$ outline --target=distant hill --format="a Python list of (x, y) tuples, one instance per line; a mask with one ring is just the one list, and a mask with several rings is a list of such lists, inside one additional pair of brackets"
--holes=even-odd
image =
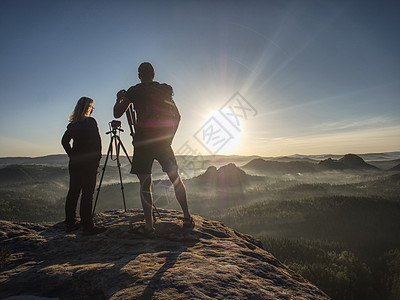
[[(286, 162), (308, 162), (312, 164), (317, 164), (322, 160), (330, 158), (334, 160), (339, 160), (344, 155), (330, 154), (310, 155), (294, 154), (294, 155), (275, 157), (246, 156), (236, 155), (203, 155), (197, 156), (177, 155), (177, 160), (181, 170), (189, 176), (183, 176), (185, 179), (196, 176), (203, 172), (208, 166), (215, 166), (218, 168), (232, 162), (238, 166), (242, 166), (252, 160), (259, 158), (267, 161)], [(68, 164), (68, 158), (66, 154), (59, 154), (55, 155), (50, 155), (39, 157), (0, 157), (0, 169), (8, 165), (41, 165), (66, 167)], [(395, 152), (356, 154), (364, 160), (364, 161), (381, 169), (387, 170), (395, 166), (400, 163), (400, 151)], [(158, 164), (154, 164), (155, 168), (153, 174), (157, 178), (164, 174)], [(121, 157), (121, 166), (129, 168), (128, 161), (125, 157)], [(106, 156), (104, 152), (100, 165), (103, 165)], [(128, 153), (132, 154), (130, 147), (128, 147)], [(109, 161), (109, 164), (115, 165), (113, 162)], [(290, 173), (291, 170), (283, 172)], [(185, 170), (189, 166), (190, 170)], [(196, 163), (194, 167), (194, 162)]]
[[(366, 161), (386, 161), (390, 160), (399, 159), (400, 157), (400, 151), (392, 151), (394, 152), (374, 153), (367, 153), (355, 154), (360, 157)], [(329, 159), (327, 158), (338, 159), (340, 158), (344, 155), (332, 154), (325, 154), (311, 155), (307, 155), (295, 154), (288, 157), (297, 158), (307, 158), (319, 161)]]
[[(347, 154), (338, 160), (330, 158), (325, 159), (316, 164), (306, 160), (298, 161), (284, 161), (266, 160), (261, 158), (254, 159), (241, 167), (245, 170), (254, 171), (264, 173), (289, 173), (293, 174), (332, 170), (379, 170), (379, 168), (367, 163), (360, 157), (354, 154)], [(285, 158), (280, 159), (284, 160)]]
[[(234, 164), (230, 163), (217, 169), (215, 166), (210, 166), (205, 173), (184, 182), (191, 192), (202, 194), (211, 199), (217, 200), (207, 204), (209, 210), (226, 208), (228, 206), (242, 205), (245, 200), (245, 190), (261, 180), (265, 180), (265, 177), (255, 176), (248, 175)], [(203, 207), (206, 204), (202, 203)]]
[(368, 161), (368, 163), (383, 170), (388, 170), (395, 167), (400, 164), (400, 159), (395, 159), (393, 160), (386, 160)]
[(347, 154), (338, 160), (334, 160), (330, 158), (323, 160), (319, 162), (318, 167), (321, 170), (379, 170), (379, 168), (367, 163), (360, 157), (354, 154)]
[(312, 158), (304, 157), (285, 156), (284, 156), (280, 157), (266, 159), (268, 158), (265, 158), (263, 159), (273, 161), (290, 162), (294, 162), (292, 161), (301, 162), (307, 162), (311, 163), (316, 164), (320, 161)]
[(244, 182), (245, 183), (249, 182), (257, 177), (249, 175), (232, 163), (231, 163), (217, 169), (215, 166), (209, 166), (206, 172), (190, 180), (202, 186), (206, 185), (209, 186), (235, 187), (241, 186)]
[(63, 179), (68, 178), (68, 172), (66, 168), (54, 167), (41, 166), (33, 165), (9, 165), (4, 168), (0, 169), (0, 184), (17, 183), (36, 181), (38, 180), (41, 181), (50, 180)]
[(398, 183), (399, 185), (400, 183), (400, 173), (396, 173), (398, 174), (395, 174), (390, 177), (390, 181), (391, 180)]
[(356, 154), (365, 160), (366, 161), (384, 161), (398, 159), (400, 158), (400, 153), (399, 151), (396, 151), (392, 152), (374, 153)]
[[(290, 156), (288, 156), (297, 160), (304, 159), (306, 158), (311, 159), (315, 161), (318, 161), (326, 159), (330, 157), (332, 158), (336, 158), (338, 159), (342, 157), (344, 155), (336, 154), (325, 154), (309, 155), (295, 154)], [(272, 159), (274, 159), (273, 157)]]
[(400, 164), (399, 164), (394, 167), (389, 169), (388, 171), (400, 171)]
[(262, 172), (278, 172), (293, 173), (297, 173), (312, 172), (316, 170), (316, 165), (307, 161), (271, 161), (258, 158), (259, 159), (254, 159), (242, 167), (242, 168), (246, 170), (250, 170)]
[(57, 155), (51, 155), (39, 157), (6, 157), (0, 158), (0, 167), (10, 165), (17, 165), (15, 164), (22, 165), (32, 164), (49, 165), (60, 165), (67, 166), (69, 158), (66, 154), (61, 154)]

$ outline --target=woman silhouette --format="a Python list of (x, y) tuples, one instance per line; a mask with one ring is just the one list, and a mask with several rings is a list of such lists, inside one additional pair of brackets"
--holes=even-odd
[[(94, 118), (90, 117), (94, 109), (93, 106), (94, 100), (87, 97), (81, 97), (78, 101), (74, 109), (69, 118), (69, 122), (67, 129), (62, 138), (62, 145), (69, 157), (69, 173), (70, 177), (69, 190), (66, 198), (65, 211), (65, 217), (66, 231), (69, 232), (79, 229), (82, 224), (83, 234), (88, 235), (99, 234), (107, 229), (94, 224), (93, 220), (92, 211), (93, 194), (95, 189), (99, 162), (101, 158), (101, 140), (96, 122)], [(76, 211), (78, 199), (81, 193), (80, 213), (81, 223), (76, 217)], [(73, 140), (73, 146), (69, 145), (71, 140)]]

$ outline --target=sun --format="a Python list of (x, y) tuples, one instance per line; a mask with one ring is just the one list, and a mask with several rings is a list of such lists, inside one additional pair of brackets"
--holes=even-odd
[(235, 154), (240, 145), (241, 138), (243, 134), (243, 131), (239, 117), (228, 109), (224, 109), (220, 110), (215, 110), (209, 113), (205, 120), (201, 129), (195, 137), (210, 154), (219, 155), (228, 155)]

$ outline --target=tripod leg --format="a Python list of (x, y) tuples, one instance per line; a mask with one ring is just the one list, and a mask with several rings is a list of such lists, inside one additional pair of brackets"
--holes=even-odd
[(131, 165), (132, 163), (132, 161), (129, 156), (126, 149), (123, 144), (120, 138), (118, 137), (120, 136), (117, 136), (119, 143), (119, 144), (122, 148), (127, 158), (130, 163)]
[(121, 171), (120, 164), (119, 155), (121, 142), (119, 138), (117, 136), (118, 142), (116, 142), (117, 146), (117, 152), (116, 156), (117, 158), (117, 165), (119, 172), (120, 182), (122, 194), (124, 207), (124, 211), (127, 212), (126, 205), (125, 197), (124, 193), (124, 189), (123, 184)]
[(161, 216), (157, 208), (153, 202), (153, 218), (155, 222), (157, 220), (155, 215), (157, 212), (158, 217), (161, 218)]
[(111, 139), (107, 154), (106, 158), (102, 171), (102, 173), (98, 188), (97, 189), (97, 193), (93, 209), (93, 215), (94, 215), (98, 199), (99, 194), (105, 171), (109, 156), (112, 150), (112, 139)]

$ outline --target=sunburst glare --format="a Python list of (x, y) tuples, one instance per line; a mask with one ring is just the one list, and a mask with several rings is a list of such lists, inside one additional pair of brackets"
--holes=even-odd
[[(228, 109), (213, 110), (206, 118), (201, 128), (195, 136), (196, 138), (210, 154), (233, 154), (240, 145), (241, 138), (243, 134), (243, 129), (239, 117), (232, 111)], [(232, 116), (237, 119), (238, 126), (233, 126), (229, 119)]]

